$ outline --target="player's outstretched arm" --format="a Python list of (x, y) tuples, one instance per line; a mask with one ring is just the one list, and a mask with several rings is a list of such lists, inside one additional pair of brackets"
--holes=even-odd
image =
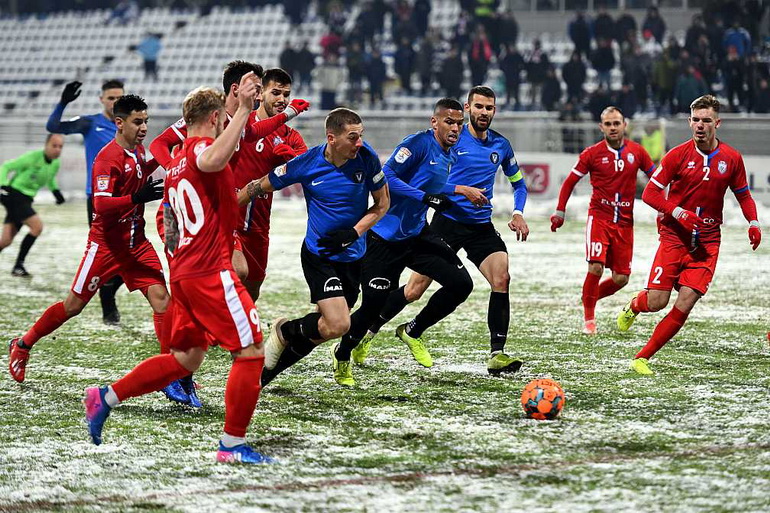
[(78, 98), (81, 92), (82, 83), (74, 81), (67, 84), (61, 96), (60, 102), (56, 106), (54, 110), (47, 121), (46, 128), (48, 132), (53, 133), (71, 134), (78, 133), (84, 134), (90, 130), (92, 119), (89, 117), (77, 117), (69, 121), (62, 122), (61, 119), (66, 105)]
[(480, 189), (475, 187), (460, 185), (454, 185), (452, 193), (464, 196), (476, 207), (480, 207), (489, 203), (488, 198), (482, 193), (486, 192), (486, 189)]
[(741, 189), (734, 190), (734, 194), (739, 204), (745, 219), (749, 222), (748, 237), (753, 250), (757, 249), (761, 242), (761, 229), (758, 220), (757, 208), (749, 189), (748, 185), (744, 185)]
[(264, 120), (258, 120), (248, 125), (245, 135), (244, 140), (250, 143), (267, 136), (292, 119), (310, 108), (310, 102), (303, 99), (293, 99), (287, 107), (285, 111)]
[(164, 234), (163, 239), (166, 250), (172, 256), (178, 245), (179, 233), (177, 221), (172, 208), (167, 205), (162, 205), (163, 213), (163, 226)]
[(378, 190), (371, 191), (373, 201), (373, 205), (369, 208), (361, 219), (354, 227), (355, 230), (360, 236), (373, 227), (387, 212), (390, 207), (390, 194), (388, 185), (386, 184)]
[(165, 169), (167, 169), (172, 160), (171, 152), (173, 148), (179, 145), (183, 142), (184, 138), (174, 129), (174, 124), (168, 127), (150, 143), (149, 149), (154, 159)]
[(199, 155), (197, 163), (199, 169), (204, 172), (218, 172), (223, 170), (234, 153), (255, 102), (257, 91), (254, 80), (255, 75), (252, 71), (243, 76), (239, 84), (238, 93), (239, 106), (226, 128), (214, 142)]
[(256, 197), (269, 193), (274, 192), (276, 189), (269, 180), (268, 175), (265, 176), (250, 182), (243, 188), (238, 191), (237, 195), (239, 207), (247, 204)]
[(584, 175), (573, 169), (563, 183), (560, 189), (557, 206), (555, 212), (550, 216), (551, 226), (551, 231), (554, 232), (563, 225), (565, 218), (566, 207), (568, 200), (572, 193), (576, 185)]

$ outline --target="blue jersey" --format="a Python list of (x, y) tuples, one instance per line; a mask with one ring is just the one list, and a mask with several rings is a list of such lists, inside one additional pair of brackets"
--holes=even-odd
[(117, 131), (116, 124), (102, 113), (74, 118), (70, 120), (62, 122), (61, 119), (65, 106), (59, 103), (49, 118), (46, 127), (49, 132), (53, 133), (70, 134), (79, 133), (83, 135), (86, 155), (87, 174), (86, 191), (87, 196), (92, 196), (92, 168), (94, 160), (101, 149), (114, 139)]
[(523, 212), (524, 204), (526, 200), (526, 186), (510, 143), (504, 136), (492, 130), (487, 130), (487, 136), (485, 140), (478, 139), (471, 134), (466, 124), (462, 130), (458, 142), (454, 148), (458, 157), (456, 164), (452, 167), (449, 178), (450, 182), (474, 187), (485, 190), (484, 194), (491, 202), (481, 207), (476, 207), (464, 195), (452, 198), (456, 205), (443, 213), (443, 215), (458, 222), (468, 224), (477, 224), (491, 221), (493, 191), (497, 170), (501, 169), (515, 189), (514, 196), (520, 196), (519, 190), (523, 187), (524, 195), (523, 201), (519, 201), (519, 197), (515, 197), (516, 201), (515, 210)]
[[(315, 146), (305, 153), (280, 166), (269, 173), (268, 178), (270, 182), (277, 190), (299, 182), (303, 188), (308, 214), (308, 223), (304, 243), (312, 253), (319, 255), (318, 239), (335, 230), (353, 228), (365, 214), (368, 208), (369, 192), (379, 190), (387, 183), (376, 152), (365, 142), (354, 159), (348, 160), (344, 165), (338, 168), (326, 160), (324, 156), (326, 144)], [(349, 262), (356, 261), (364, 256), (366, 249), (365, 236), (360, 237), (342, 252), (329, 258), (334, 261)]]
[(373, 228), (374, 232), (385, 240), (393, 241), (402, 240), (418, 235), (426, 224), (427, 205), (421, 201), (426, 194), (454, 194), (454, 185), (448, 182), (449, 173), (457, 158), (453, 147), (445, 151), (435, 138), (433, 130), (428, 129), (406, 137), (385, 164), (383, 170), (387, 176), (391, 195), (391, 205), (387, 213)]

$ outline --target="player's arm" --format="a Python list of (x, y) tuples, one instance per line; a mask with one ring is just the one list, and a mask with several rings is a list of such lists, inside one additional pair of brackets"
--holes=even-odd
[(293, 132), (297, 137), (291, 137), (288, 143), (281, 143), (273, 147), (273, 154), (282, 158), (285, 163), (292, 159), (307, 152), (307, 147), (304, 141), (297, 132)]
[(168, 127), (151, 142), (149, 149), (153, 157), (162, 167), (167, 168), (172, 160), (171, 152), (173, 148), (183, 143), (185, 137), (176, 126), (178, 122)]
[(162, 207), (163, 211), (163, 228), (164, 232), (163, 237), (165, 247), (167, 252), (172, 256), (178, 245), (179, 237), (179, 231), (177, 221), (172, 208), (168, 205), (164, 204)]
[(745, 168), (742, 157), (739, 160), (739, 166), (734, 172), (730, 187), (738, 202), (745, 219), (749, 222), (748, 236), (753, 250), (756, 250), (761, 241), (761, 230), (758, 218), (756, 204), (751, 194), (746, 177)]
[(447, 183), (442, 192), (444, 194), (452, 194), (461, 195), (465, 197), (473, 204), (478, 207), (482, 206), (489, 203), (488, 198), (482, 193), (486, 192), (486, 189), (480, 189), (475, 187), (462, 185), (458, 185)]
[(517, 240), (526, 241), (529, 233), (529, 228), (524, 218), (523, 213), (528, 195), (528, 191), (524, 177), (519, 167), (512, 148), (509, 147), (509, 151), (501, 165), (504, 174), (508, 179), (513, 189), (514, 205), (513, 211), (508, 225), (510, 230), (515, 232), (517, 236)]
[(65, 202), (65, 198), (64, 197), (59, 189), (56, 177), (58, 173), (60, 166), (60, 160), (58, 159), (53, 162), (53, 171), (51, 177), (47, 186), (55, 198), (57, 206)]
[(362, 235), (376, 224), (387, 212), (390, 207), (390, 195), (387, 178), (380, 166), (378, 157), (374, 154), (369, 166), (368, 175), (366, 179), (366, 183), (373, 199), (373, 204), (359, 221), (353, 228), (358, 236)]
[(560, 189), (556, 210), (550, 217), (551, 225), (551, 231), (554, 232), (563, 225), (565, 218), (566, 206), (569, 198), (578, 182), (588, 173), (587, 168), (589, 157), (585, 150), (581, 154), (577, 162), (563, 183)]
[(81, 93), (81, 82), (74, 81), (67, 84), (61, 96), (60, 102), (56, 106), (54, 110), (47, 121), (46, 128), (48, 132), (53, 133), (71, 134), (78, 133), (85, 134), (90, 130), (92, 122), (92, 117), (77, 117), (67, 121), (60, 121), (66, 105), (78, 98)]
[(32, 163), (35, 152), (28, 152), (14, 159), (4, 162), (0, 167), (0, 186), (5, 187), (10, 186), (11, 180), (10, 174), (12, 170), (16, 174), (17, 174), (29, 168)]
[(94, 164), (93, 175), (95, 182), (93, 189), (94, 211), (100, 215), (124, 212), (131, 209), (135, 205), (141, 204), (163, 198), (163, 179), (149, 180), (137, 191), (129, 195), (115, 196), (115, 186), (123, 169), (106, 162), (97, 160)]
[(703, 223), (702, 219), (693, 212), (684, 209), (667, 199), (664, 191), (674, 177), (675, 170), (682, 163), (677, 163), (670, 153), (663, 157), (661, 164), (653, 174), (642, 195), (642, 200), (657, 211), (671, 216), (678, 221), (680, 225), (688, 231), (694, 230)]
[(234, 153), (242, 132), (253, 109), (256, 96), (256, 87), (254, 83), (254, 72), (249, 72), (242, 77), (239, 85), (238, 94), (239, 105), (229, 124), (222, 133), (213, 143), (197, 155), (197, 167), (203, 172), (218, 172), (224, 169)]
[(374, 203), (354, 227), (347, 229), (334, 230), (327, 233), (318, 239), (318, 244), (321, 256), (327, 257), (339, 254), (356, 241), (363, 235), (383, 217), (388, 210), (390, 205), (390, 198), (387, 184), (385, 184), (378, 189), (370, 191), (374, 201)]
[(270, 134), (292, 119), (310, 108), (310, 103), (303, 99), (293, 99), (283, 112), (273, 116), (264, 120), (257, 120), (247, 125), (244, 140), (249, 143), (254, 142)]
[(258, 179), (251, 181), (244, 187), (237, 192), (238, 206), (244, 206), (257, 197), (269, 193), (274, 192), (282, 187), (278, 188), (274, 187), (269, 178), (270, 174), (268, 174)]

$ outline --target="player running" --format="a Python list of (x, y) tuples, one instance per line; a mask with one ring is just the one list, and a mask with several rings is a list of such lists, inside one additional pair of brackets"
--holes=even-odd
[(225, 391), (225, 423), (217, 454), (218, 462), (255, 464), (272, 461), (246, 445), (245, 435), (260, 395), (260, 378), (264, 360), (260, 327), (256, 306), (236, 276), (231, 262), (238, 214), (238, 209), (232, 170), (229, 164), (258, 94), (254, 73), (244, 74), (238, 86), (239, 105), (225, 129), (225, 94), (210, 88), (199, 88), (188, 94), (183, 103), (183, 114), (189, 133), (180, 151), (170, 163), (165, 186), (171, 206), (164, 209), (165, 244), (174, 255), (169, 266), (173, 307), (170, 311), (173, 329), (170, 354), (157, 355), (142, 362), (124, 377), (110, 386), (87, 388), (84, 403), (92, 442), (101, 444), (103, 426), (112, 409), (122, 401), (159, 390), (169, 383), (195, 371), (203, 361), (211, 339), (217, 340), (221, 346), (231, 352), (233, 360)]
[[(633, 255), (633, 209), (636, 187), (637, 174), (640, 170), (649, 176), (654, 169), (654, 164), (645, 149), (637, 143), (625, 138), (627, 123), (622, 113), (618, 108), (611, 106), (603, 110), (599, 127), (604, 136), (603, 140), (585, 149), (562, 185), (556, 210), (550, 218), (553, 233), (564, 224), (567, 201), (575, 186), (588, 173), (593, 190), (590, 202), (586, 227), (586, 259), (589, 268), (583, 285), (582, 298), (584, 313), (584, 323), (583, 334), (596, 335), (595, 307), (598, 300), (614, 294), (628, 283)], [(612, 276), (600, 282), (605, 266), (612, 270)]]
[(471, 277), (457, 255), (426, 223), (426, 214), (429, 206), (438, 212), (445, 211), (454, 205), (448, 194), (464, 195), (475, 207), (489, 203), (481, 189), (448, 183), (448, 176), (457, 159), (453, 146), (457, 144), (463, 121), (463, 106), (455, 99), (443, 98), (436, 103), (431, 120), (432, 128), (406, 137), (383, 167), (392, 193), (391, 207), (386, 215), (368, 234), (367, 249), (363, 264), (361, 281), (363, 289), (362, 304), (352, 317), (350, 329), (332, 355), (334, 378), (339, 385), (351, 386), (355, 384), (350, 365), (350, 353), (360, 342), (383, 308), (391, 291), (397, 289), (401, 273), (407, 267), (440, 283), (442, 287), (434, 293), (420, 313), (408, 323), (398, 326), (396, 334), (409, 348), (416, 360), (425, 367), (432, 367), (432, 359), (421, 338), (425, 331), (453, 312), (457, 306), (466, 300), (473, 288)]
[(631, 362), (631, 368), (641, 375), (652, 375), (648, 360), (680, 330), (695, 304), (707, 292), (716, 267), (720, 244), (724, 197), (728, 188), (732, 190), (749, 225), (748, 236), (752, 249), (756, 250), (761, 241), (761, 230), (758, 222), (756, 205), (749, 190), (743, 159), (738, 151), (717, 139), (716, 132), (722, 122), (719, 117), (720, 103), (713, 95), (705, 95), (692, 102), (689, 124), (693, 134), (692, 139), (674, 148), (665, 155), (644, 191), (642, 200), (663, 214), (659, 227), (659, 244), (645, 289), (638, 293), (620, 313), (617, 320), (618, 327), (623, 331), (628, 330), (639, 313), (660, 311), (668, 304), (672, 288), (678, 289), (678, 296), (671, 311), (659, 322), (647, 343)]
[[(298, 134), (284, 124), (309, 108), (309, 102), (299, 99), (293, 100), (287, 104), (285, 98), (279, 112), (272, 116), (262, 119), (258, 117), (259, 111), (252, 112), (229, 163), (234, 175), (237, 189), (244, 186), (252, 179), (250, 177), (263, 176), (271, 167), (260, 174), (259, 170), (264, 169), (266, 160), (272, 162), (270, 151), (264, 151), (265, 144), (263, 138), (275, 133), (288, 134)], [(251, 73), (257, 92), (257, 100), (262, 103), (263, 80), (264, 72), (262, 66), (247, 61), (236, 60), (228, 63), (223, 72), (223, 87), (226, 92), (225, 107), (226, 116), (225, 127), (239, 107), (239, 83), (244, 75)], [(168, 170), (173, 158), (170, 152), (182, 143), (187, 136), (187, 128), (184, 117), (163, 131), (150, 145), (150, 150), (162, 166)], [(170, 400), (195, 407), (200, 407), (192, 376), (187, 376), (170, 384), (162, 390)], [(241, 237), (237, 236), (235, 242), (235, 249), (233, 253), (233, 267), (242, 283), (249, 276), (250, 266), (245, 256)], [(162, 214), (164, 206), (162, 204), (157, 217), (160, 235), (163, 240), (162, 225)], [(160, 353), (168, 353), (171, 348), (163, 346)], [(297, 147), (304, 151), (304, 142), (299, 138), (301, 145)], [(268, 78), (276, 76), (274, 69)], [(266, 203), (255, 198), (254, 203)], [(269, 204), (266, 222), (269, 224)], [(290, 148), (288, 153), (294, 154), (294, 150)], [(271, 97), (268, 101), (277, 102)], [(266, 246), (264, 263), (266, 264)], [(292, 142), (297, 139), (292, 135)], [(167, 259), (171, 256), (166, 251)]]
[(0, 241), (0, 251), (9, 246), (23, 225), (29, 227), (29, 232), (22, 241), (18, 255), (11, 274), (20, 277), (31, 277), (24, 266), (26, 256), (42, 232), (43, 226), (42, 220), (32, 207), (33, 200), (40, 188), (45, 186), (53, 193), (57, 205), (62, 204), (65, 200), (58, 187), (56, 177), (60, 164), (60, 157), (64, 143), (64, 137), (59, 134), (48, 134), (43, 150), (30, 151), (15, 159), (3, 163), (0, 167), (0, 200), (7, 212)]
[(145, 237), (144, 203), (162, 198), (161, 180), (151, 180), (150, 175), (158, 165), (153, 161), (147, 162), (142, 142), (147, 132), (147, 106), (143, 99), (134, 95), (125, 95), (116, 101), (114, 107), (117, 130), (116, 137), (99, 152), (93, 165), (94, 217), (90, 230), (85, 253), (66, 300), (52, 304), (24, 335), (11, 341), (9, 347), (9, 369), (12, 377), (19, 382), (23, 382), (31, 348), (41, 339), (54, 331), (71, 318), (79, 314), (103, 284), (119, 273), (130, 290), (140, 290), (152, 307), (156, 333), (161, 340), (161, 327), (168, 300), (161, 264), (151, 244)]
[[(509, 263), (506, 245), (492, 223), (492, 203), (478, 207), (461, 195), (455, 201), (455, 207), (434, 215), (429, 227), (456, 252), (463, 249), (491, 286), (487, 316), (490, 335), (491, 353), (487, 363), (488, 373), (495, 375), (518, 370), (523, 362), (504, 353), (510, 319), (509, 276)], [(494, 92), (490, 87), (476, 86), (469, 91), (468, 100), (464, 107), (469, 116), (470, 123), (464, 126), (455, 147), (458, 159), (449, 172), (448, 182), (469, 184), (487, 192), (487, 197), (491, 202), (496, 173), (501, 168), (513, 187), (514, 207), (508, 227), (517, 234), (517, 240), (525, 241), (530, 231), (522, 215), (527, 197), (527, 188), (510, 143), (505, 137), (490, 128), (496, 109)], [(351, 354), (353, 362), (362, 364), (369, 352), (372, 341), (383, 325), (397, 315), (406, 305), (419, 299), (432, 282), (431, 278), (415, 272), (410, 277), (406, 285), (390, 293), (386, 304), (365, 336)], [(347, 355), (338, 350), (338, 357)]]
[[(308, 226), (301, 250), (302, 269), (310, 290), (310, 301), (317, 305), (317, 311), (292, 321), (281, 317), (273, 323), (266, 345), (265, 371), (262, 376), (262, 386), (266, 385), (280, 373), (309, 354), (317, 345), (345, 334), (350, 326), (350, 310), (358, 299), (362, 259), (366, 251), (365, 233), (384, 216), (390, 206), (389, 189), (376, 152), (363, 139), (364, 126), (360, 116), (352, 110), (340, 108), (330, 112), (325, 121), (327, 142), (277, 168), (261, 179), (252, 182), (238, 194), (241, 203), (296, 183), (302, 184), (308, 212)], [(373, 199), (373, 205), (368, 207), (369, 194)]]
[[(77, 81), (70, 82), (66, 85), (59, 102), (47, 121), (46, 128), (50, 133), (70, 134), (79, 133), (83, 135), (85, 148), (87, 173), (86, 188), (88, 223), (90, 227), (94, 218), (94, 206), (92, 190), (92, 171), (95, 158), (102, 148), (114, 139), (117, 131), (113, 107), (118, 98), (124, 95), (124, 83), (118, 80), (108, 80), (102, 84), (99, 99), (103, 106), (103, 112), (91, 115), (75, 117), (67, 121), (61, 121), (64, 110), (68, 104), (74, 101), (80, 96), (82, 83)], [(103, 284), (99, 290), (99, 295), (103, 313), (103, 322), (107, 324), (118, 324), (120, 320), (120, 315), (115, 302), (115, 295), (122, 282), (121, 276), (117, 275), (112, 280)]]

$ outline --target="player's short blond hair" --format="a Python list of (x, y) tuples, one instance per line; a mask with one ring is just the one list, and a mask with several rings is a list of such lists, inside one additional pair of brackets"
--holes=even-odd
[(200, 87), (191, 91), (184, 99), (182, 108), (184, 121), (188, 126), (202, 121), (208, 117), (212, 112), (221, 110), (225, 108), (225, 97), (224, 93), (216, 89), (208, 87)]
[(700, 109), (706, 109), (711, 108), (715, 113), (719, 114), (721, 106), (720, 102), (715, 96), (707, 94), (700, 97), (694, 100), (690, 105), (690, 110), (692, 111)]

